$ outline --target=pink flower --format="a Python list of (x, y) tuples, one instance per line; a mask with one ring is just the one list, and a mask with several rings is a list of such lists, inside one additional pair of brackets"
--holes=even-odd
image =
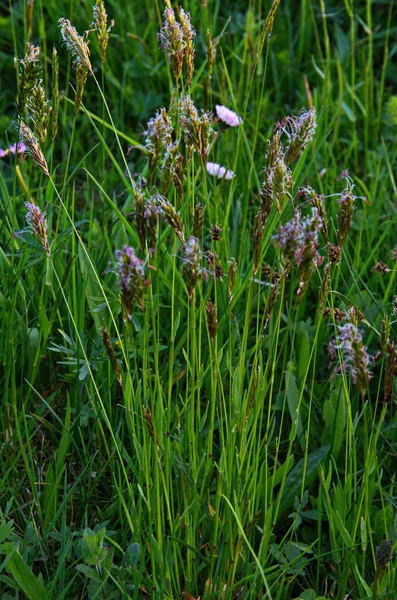
[(206, 162), (206, 169), (209, 175), (216, 177), (219, 179), (231, 180), (236, 175), (232, 170), (228, 170), (224, 167), (216, 163), (210, 162)]
[(233, 111), (222, 105), (216, 105), (216, 113), (218, 118), (226, 124), (231, 127), (236, 127), (243, 123), (243, 119), (239, 116)]

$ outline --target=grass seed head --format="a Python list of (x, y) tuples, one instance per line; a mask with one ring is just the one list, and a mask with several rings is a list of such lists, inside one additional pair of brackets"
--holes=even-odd
[(22, 121), (20, 122), (19, 133), (20, 141), (25, 145), (26, 151), (32, 158), (46, 176), (49, 177), (49, 172), (46, 160), (37, 140), (30, 128)]
[(28, 43), (26, 52), (24, 58), (16, 62), (19, 63), (18, 78), (18, 83), (17, 106), (19, 116), (22, 117), (28, 100), (34, 87), (40, 84), (40, 74), (41, 70), (40, 63), (40, 47)]
[(97, 36), (100, 52), (100, 58), (102, 65), (106, 59), (106, 52), (109, 39), (109, 34), (115, 23), (113, 19), (111, 22), (109, 27), (108, 24), (108, 17), (105, 6), (103, 0), (97, 0), (93, 8), (93, 22), (91, 26), (94, 27)]
[(25, 206), (27, 209), (26, 219), (27, 223), (33, 234), (42, 246), (49, 258), (51, 254), (47, 233), (47, 225), (46, 216), (35, 203), (31, 202), (25, 202)]
[(134, 248), (125, 245), (121, 250), (116, 251), (116, 255), (117, 265), (116, 265), (120, 288), (121, 288), (121, 304), (129, 320), (131, 320), (135, 301), (143, 312), (144, 310), (144, 290), (145, 286), (144, 271), (144, 266), (143, 261), (136, 256)]

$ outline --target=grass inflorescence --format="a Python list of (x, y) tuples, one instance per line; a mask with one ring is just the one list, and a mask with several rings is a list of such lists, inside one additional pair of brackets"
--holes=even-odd
[(234, 2), (205, 1), (73, 4), (52, 0), (10, 4), (0, 15), (4, 43), (0, 128), (0, 332), (2, 409), (0, 413), (0, 591), (2, 598), (59, 599), (297, 599), (393, 598), (397, 584), (394, 558), (397, 536), (395, 463), (396, 445), (396, 210), (397, 190), (393, 170), (397, 156), (390, 59), (393, 26), (393, 1), (376, 8), (368, 1), (356, 6), (349, 2)]

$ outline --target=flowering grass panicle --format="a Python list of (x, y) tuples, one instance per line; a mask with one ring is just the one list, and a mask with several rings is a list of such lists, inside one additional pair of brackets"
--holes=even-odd
[(46, 216), (36, 204), (32, 202), (25, 202), (25, 206), (27, 209), (26, 220), (29, 227), (33, 234), (44, 249), (48, 257), (51, 257), (50, 247), (47, 234), (47, 225)]
[(27, 101), (27, 107), (31, 117), (35, 132), (41, 142), (46, 141), (48, 127), (52, 109), (49, 100), (46, 98), (45, 91), (41, 83), (37, 83), (32, 89)]
[(337, 233), (338, 241), (338, 245), (342, 246), (346, 239), (351, 227), (355, 196), (353, 194), (352, 187), (350, 186), (342, 192), (338, 203), (340, 207), (339, 211), (338, 220), (338, 228)]
[(155, 201), (151, 198), (148, 201), (137, 188), (135, 198), (135, 202), (134, 219), (140, 242), (141, 248), (144, 253), (148, 251), (150, 255), (154, 254), (156, 248), (157, 238), (158, 212)]
[(158, 208), (161, 214), (165, 220), (170, 226), (181, 242), (183, 243), (185, 242), (185, 238), (183, 230), (183, 224), (181, 218), (175, 209), (164, 196), (156, 195), (154, 199)]
[(185, 12), (180, 6), (179, 11), (179, 17), (183, 32), (183, 36), (185, 44), (184, 62), (185, 66), (186, 72), (187, 85), (190, 86), (194, 73), (195, 59), (194, 40), (196, 33), (191, 23), (190, 14)]
[(171, 121), (166, 109), (162, 108), (161, 110), (157, 111), (156, 115), (148, 121), (147, 128), (144, 133), (145, 146), (148, 151), (149, 157), (149, 170), (153, 178), (157, 164), (160, 160), (162, 153), (164, 147), (170, 146), (173, 142), (173, 129)]
[(229, 302), (232, 302), (233, 298), (233, 292), (237, 278), (238, 267), (237, 262), (235, 258), (231, 258), (229, 262), (228, 277), (228, 294)]
[(108, 17), (105, 6), (103, 0), (97, 0), (93, 8), (93, 22), (91, 26), (94, 27), (95, 33), (96, 31), (100, 52), (100, 58), (102, 65), (106, 59), (106, 52), (109, 39), (109, 34), (115, 23), (113, 19), (108, 27)]
[(158, 34), (158, 38), (160, 45), (160, 47), (166, 54), (177, 84), (181, 76), (183, 65), (185, 58), (185, 50), (186, 46), (185, 33), (183, 28), (175, 17), (175, 13), (168, 1), (168, 5), (163, 14), (164, 18), (163, 26)]
[(284, 153), (283, 146), (281, 142), (281, 131), (276, 131), (269, 142), (265, 158), (264, 179), (259, 196), (260, 197), (262, 213), (267, 217), (270, 212), (273, 202), (276, 206), (277, 210), (281, 213), (286, 197), (290, 194), (292, 187), (292, 177), (291, 172), (286, 163)]
[(32, 158), (46, 176), (48, 177), (50, 176), (46, 160), (37, 140), (30, 128), (21, 120), (19, 128), (19, 133), (20, 141), (24, 144), (26, 151)]
[(206, 309), (207, 323), (209, 334), (213, 342), (216, 337), (218, 325), (217, 314), (217, 308), (210, 298), (206, 304)]
[(24, 114), (27, 101), (31, 94), (32, 89), (36, 86), (39, 81), (41, 67), (40, 66), (40, 47), (32, 44), (28, 43), (24, 58), (16, 62), (17, 65), (19, 63), (17, 86), (18, 84), (17, 103), (17, 107), (19, 116), (22, 117)]
[(53, 143), (57, 135), (58, 131), (59, 100), (59, 60), (57, 51), (54, 45), (52, 57), (52, 100), (51, 123), (51, 139)]
[(203, 207), (201, 203), (197, 203), (194, 208), (193, 213), (192, 235), (199, 240), (201, 238), (204, 222), (204, 211)]
[(370, 362), (370, 356), (367, 352), (363, 342), (362, 333), (353, 322), (349, 322), (341, 326), (338, 326), (338, 334), (336, 340), (332, 342), (333, 350), (341, 350), (343, 357), (343, 367), (351, 376), (353, 382), (358, 388), (363, 398), (368, 388), (369, 381), (371, 376), (369, 368)]
[(213, 132), (211, 124), (211, 115), (202, 110), (200, 117), (197, 109), (194, 105), (188, 93), (180, 98), (179, 105), (180, 117), (180, 121), (184, 138), (188, 152), (188, 158), (192, 157), (194, 150), (197, 150), (201, 158), (205, 159), (208, 155), (210, 142)]
[(121, 292), (120, 298), (123, 309), (129, 320), (131, 320), (135, 301), (143, 312), (144, 310), (144, 295), (145, 281), (144, 274), (145, 270), (143, 261), (136, 256), (134, 248), (125, 245), (121, 250), (116, 251), (115, 255), (117, 262), (116, 266)]
[(288, 166), (295, 162), (306, 147), (313, 137), (317, 126), (316, 117), (316, 111), (313, 106), (309, 111), (305, 112), (304, 109), (298, 116), (292, 115), (285, 118), (280, 125), (281, 130), (288, 136), (288, 144), (285, 153), (285, 161)]
[(193, 299), (194, 290), (197, 284), (199, 278), (202, 272), (202, 268), (200, 264), (201, 260), (201, 252), (198, 239), (191, 235), (184, 245), (183, 265), (183, 269), (187, 282), (188, 291), (190, 300)]
[(92, 66), (89, 58), (90, 54), (88, 44), (72, 25), (68, 19), (62, 18), (58, 21), (61, 32), (61, 36), (65, 45), (70, 52), (73, 58), (73, 64), (77, 73), (77, 81), (75, 101), (75, 116), (78, 113), (82, 100), (86, 80), (89, 73), (93, 74)]
[(164, 159), (162, 164), (161, 171), (161, 192), (164, 196), (168, 191), (178, 172), (179, 160), (180, 153), (179, 146), (179, 140), (167, 145), (165, 149)]

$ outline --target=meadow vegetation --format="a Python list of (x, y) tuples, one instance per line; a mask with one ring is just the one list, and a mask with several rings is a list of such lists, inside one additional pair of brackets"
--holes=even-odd
[(394, 1), (300, 0), (192, 1), (91, 2), (19, 0), (0, 7), (0, 211), (0, 600), (29, 599), (339, 600), (396, 599), (397, 579), (393, 552), (397, 543), (396, 477), (397, 189), (395, 177), (397, 126), (396, 72), (390, 65), (397, 51)]

